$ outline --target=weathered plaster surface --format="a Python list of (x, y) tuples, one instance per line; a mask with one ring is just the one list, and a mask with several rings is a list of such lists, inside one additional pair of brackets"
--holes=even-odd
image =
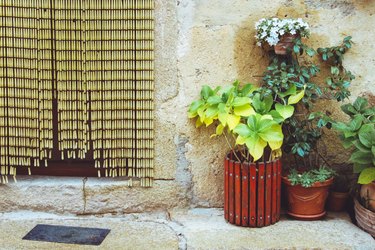
[[(228, 148), (223, 138), (209, 139), (213, 129), (195, 129), (194, 122), (187, 118), (186, 112), (190, 103), (198, 97), (200, 88), (205, 84), (213, 86), (230, 83), (236, 79), (257, 84), (268, 62), (268, 56), (255, 44), (254, 33), (254, 24), (259, 18), (272, 16), (287, 17), (301, 17), (310, 23), (312, 34), (309, 42), (313, 47), (337, 45), (346, 35), (353, 35), (354, 47), (345, 57), (345, 66), (357, 76), (351, 88), (353, 95), (352, 100), (358, 95), (371, 93), (375, 95), (375, 47), (375, 30), (375, 2), (366, 0), (317, 1), (303, 0), (294, 1), (286, 0), (219, 0), (215, 1), (201, 0), (156, 0), (155, 63), (155, 175), (157, 179), (153, 188), (145, 189), (139, 187), (127, 188), (124, 181), (89, 178), (84, 189), (82, 178), (50, 178), (46, 181), (42, 178), (19, 178), (19, 183), (0, 186), (0, 211), (8, 211), (14, 209), (23, 209), (75, 213), (104, 213), (133, 212), (168, 209), (174, 207), (200, 206), (207, 207), (222, 207), (223, 179), (222, 160)], [(327, 145), (328, 152), (342, 152), (335, 142)], [(337, 103), (332, 102), (318, 106), (339, 111)], [(346, 161), (345, 155), (331, 158), (339, 161)]]

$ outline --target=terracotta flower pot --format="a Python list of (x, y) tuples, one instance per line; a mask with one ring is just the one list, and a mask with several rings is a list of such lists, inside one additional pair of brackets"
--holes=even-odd
[(280, 40), (274, 47), (275, 54), (281, 55), (285, 55), (289, 52), (287, 51), (292, 49), (294, 45), (293, 41), (297, 36), (298, 35), (284, 34), (280, 39)]
[(358, 226), (370, 234), (374, 237), (375, 237), (375, 213), (365, 208), (359, 203), (357, 199), (354, 200), (355, 204), (354, 207), (355, 211), (355, 215), (357, 222)]
[(340, 212), (345, 210), (349, 197), (349, 193), (347, 192), (337, 192), (331, 191), (329, 194), (327, 201), (327, 208), (329, 211)]
[(333, 182), (333, 178), (321, 183), (319, 182), (310, 187), (306, 188), (299, 185), (292, 186), (290, 182), (287, 177), (282, 177), (282, 182), (286, 185), (286, 189), (288, 201), (288, 209), (287, 213), (291, 216), (297, 219), (306, 220), (317, 220), (325, 216), (326, 213), (325, 208), (325, 203), (328, 196), (330, 186)]

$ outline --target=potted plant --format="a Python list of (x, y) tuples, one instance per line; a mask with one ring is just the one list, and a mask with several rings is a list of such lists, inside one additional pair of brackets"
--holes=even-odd
[(353, 165), (354, 174), (355, 173), (359, 174), (357, 183), (361, 184), (359, 200), (355, 199), (355, 212), (357, 221), (359, 226), (372, 235), (375, 236), (375, 106), (370, 106), (367, 99), (362, 97), (358, 97), (353, 104), (346, 104), (341, 107), (345, 114), (347, 114), (350, 118), (349, 122), (345, 123), (341, 122), (334, 123), (334, 128), (340, 132), (340, 137), (343, 143), (344, 148), (349, 149), (353, 149), (349, 160)]
[(275, 53), (281, 55), (286, 55), (288, 51), (290, 51), (294, 44), (295, 38), (308, 37), (310, 33), (309, 25), (300, 18), (296, 19), (290, 19), (268, 18), (262, 18), (257, 22), (255, 26), (256, 30), (256, 36), (258, 46), (266, 45), (274, 48)]
[[(341, 45), (333, 47), (318, 49), (318, 54), (322, 60), (322, 64), (327, 64), (331, 69), (331, 75), (326, 78), (326, 86), (322, 87), (313, 81), (314, 77), (320, 72), (320, 67), (308, 59), (316, 55), (316, 51), (302, 42), (300, 35), (293, 40), (293, 48), (288, 57), (274, 57), (264, 75), (262, 89), (276, 100), (282, 103), (286, 102), (285, 93), (289, 94), (304, 90), (304, 95), (301, 102), (297, 106), (293, 116), (284, 122), (283, 127), (285, 134), (283, 150), (289, 156), (286, 160), (290, 170), (282, 180), (286, 186), (288, 201), (288, 214), (298, 219), (321, 219), (326, 213), (324, 209), (329, 187), (333, 181), (333, 170), (329, 168), (330, 164), (319, 150), (319, 146), (322, 142), (321, 138), (325, 127), (330, 128), (332, 123), (328, 112), (312, 112), (314, 104), (321, 99), (335, 99), (340, 102), (350, 95), (348, 88), (354, 76), (342, 66), (342, 59), (344, 54), (351, 46), (351, 37), (346, 37)], [(255, 26), (262, 27), (266, 24), (271, 28), (258, 28), (257, 39), (267, 39), (266, 35), (271, 34), (273, 38), (269, 38), (270, 45), (274, 45), (278, 42), (279, 36), (275, 29), (271, 31), (272, 21), (265, 19)], [(298, 201), (305, 203), (315, 198), (310, 204), (320, 204), (313, 209), (298, 209), (294, 207)], [(303, 27), (304, 36), (308, 36), (308, 26), (300, 23), (299, 27)], [(275, 18), (275, 23), (282, 22)], [(302, 190), (310, 193), (301, 192)]]
[(283, 182), (286, 186), (287, 190), (289, 207), (288, 208), (288, 214), (296, 218), (307, 220), (312, 219), (317, 219), (323, 217), (326, 213), (324, 209), (325, 205), (325, 201), (327, 197), (329, 188), (333, 181), (334, 171), (330, 168), (323, 166), (321, 167), (302, 172), (292, 169), (287, 177), (283, 177)]
[(333, 183), (331, 187), (327, 201), (327, 209), (330, 211), (337, 212), (341, 212), (345, 210), (347, 206), (349, 198), (349, 193), (350, 189), (349, 184), (350, 183), (349, 178), (346, 174), (347, 173), (340, 172), (342, 173), (337, 173), (337, 174), (334, 179)]
[(225, 219), (230, 223), (243, 226), (260, 227), (276, 223), (280, 217), (280, 181), (281, 168), (280, 159), (282, 142), (284, 137), (281, 124), (288, 118), (293, 115), (294, 109), (292, 105), (296, 103), (303, 97), (303, 93), (289, 94), (289, 103), (276, 103), (272, 97), (264, 94), (261, 89), (255, 88), (250, 84), (241, 86), (237, 80), (231, 86), (212, 88), (204, 85), (201, 91), (200, 99), (191, 103), (188, 113), (190, 118), (196, 119), (196, 126), (215, 126), (216, 130), (212, 137), (219, 136), (224, 136), (230, 149), (224, 161), (225, 170), (224, 183), (224, 211)]

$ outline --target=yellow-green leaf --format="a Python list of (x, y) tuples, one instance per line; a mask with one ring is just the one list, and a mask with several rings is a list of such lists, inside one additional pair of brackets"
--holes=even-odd
[(286, 119), (292, 116), (294, 112), (294, 107), (290, 105), (284, 105), (277, 103), (276, 102), (275, 108), (278, 113), (285, 119)]
[(239, 135), (236, 140), (236, 145), (241, 145), (245, 144), (246, 140), (247, 139)]
[(239, 116), (243, 116), (245, 117), (249, 116), (253, 114), (255, 114), (255, 112), (253, 108), (250, 104), (245, 104), (245, 105), (237, 107), (234, 107), (234, 114)]
[(289, 105), (298, 103), (304, 96), (305, 92), (305, 90), (303, 90), (298, 93), (294, 95), (289, 96), (288, 101), (288, 103)]
[(274, 150), (280, 149), (283, 143), (282, 139), (281, 141), (268, 141), (268, 143), (271, 149)]
[(240, 116), (229, 114), (228, 113), (227, 119), (227, 123), (230, 130), (232, 130), (239, 124), (240, 120)]
[(218, 115), (218, 118), (222, 125), (225, 126), (226, 126), (228, 117), (228, 113), (222, 112), (221, 111)]
[(199, 119), (197, 119), (196, 122), (196, 128), (197, 128), (203, 125), (202, 121)]
[(249, 137), (247, 138), (245, 143), (249, 150), (250, 155), (254, 158), (254, 161), (256, 161), (262, 157), (264, 152), (264, 149), (267, 145), (267, 143), (259, 137), (257, 136), (255, 137)]
[(202, 107), (198, 109), (197, 112), (199, 116), (201, 122), (203, 123), (205, 118), (206, 117), (204, 108)]
[(188, 118), (194, 118), (199, 114), (197, 112), (188, 112)]
[(204, 123), (206, 124), (206, 128), (207, 127), (213, 123), (213, 119), (208, 117), (207, 116), (204, 120)]
[(222, 124), (219, 124), (216, 128), (216, 135), (221, 135), (223, 133), (224, 127)]

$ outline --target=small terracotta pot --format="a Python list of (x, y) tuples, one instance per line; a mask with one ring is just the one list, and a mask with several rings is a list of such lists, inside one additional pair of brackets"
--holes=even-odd
[(291, 216), (297, 219), (304, 220), (316, 220), (320, 219), (326, 215), (325, 207), (325, 203), (328, 196), (330, 186), (333, 182), (333, 178), (321, 183), (320, 182), (313, 184), (313, 186), (306, 188), (299, 185), (292, 186), (290, 182), (287, 177), (282, 177), (282, 182), (286, 185), (286, 189), (288, 201), (288, 209), (287, 213)]
[(358, 226), (370, 234), (374, 237), (375, 237), (375, 213), (365, 208), (359, 203), (357, 199), (354, 200), (355, 204), (354, 206), (355, 210), (355, 215), (357, 222)]
[(347, 192), (337, 192), (331, 191), (329, 194), (327, 201), (327, 208), (329, 211), (340, 212), (345, 210), (349, 197), (349, 193)]
[(375, 182), (371, 182), (373, 183), (366, 184), (361, 186), (360, 197), (361, 195), (362, 200), (365, 200), (368, 205), (368, 208), (373, 211), (375, 212)]
[(288, 50), (292, 49), (294, 45), (293, 41), (297, 36), (298, 35), (284, 34), (280, 39), (279, 43), (277, 43), (274, 47), (275, 54), (282, 55), (286, 55), (288, 52)]

